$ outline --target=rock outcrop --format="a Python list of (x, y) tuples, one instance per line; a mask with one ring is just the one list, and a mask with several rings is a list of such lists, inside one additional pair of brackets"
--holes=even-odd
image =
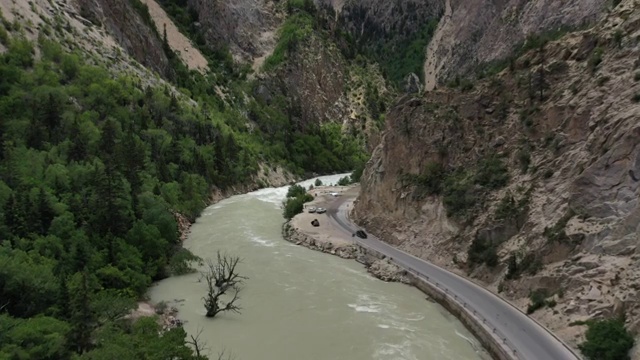
[(342, 245), (334, 246), (330, 241), (319, 241), (297, 229), (288, 223), (283, 224), (282, 234), (284, 239), (294, 244), (303, 246), (310, 249), (338, 256), (345, 259), (355, 259), (358, 249), (357, 245)]
[(238, 61), (249, 61), (270, 54), (276, 44), (276, 33), (284, 17), (282, 11), (278, 9), (277, 2), (269, 0), (237, 0), (233, 1), (211, 0), (189, 0), (187, 4), (198, 13), (199, 25), (208, 44), (212, 49), (227, 47)]
[[(571, 321), (608, 316), (624, 308), (632, 330), (640, 328), (640, 304), (637, 293), (640, 265), (638, 251), (640, 208), (638, 201), (640, 194), (640, 102), (640, 49), (636, 38), (640, 35), (640, 9), (635, 1), (623, 1), (610, 13), (602, 16), (596, 1), (579, 9), (573, 2), (564, 2), (568, 13), (605, 17), (591, 28), (564, 34), (558, 40), (533, 46), (495, 75), (452, 89), (441, 89), (419, 97), (405, 96), (388, 113), (386, 130), (362, 177), (362, 190), (352, 215), (360, 224), (401, 249), (457, 271), (465, 271), (526, 309), (530, 290), (543, 289), (558, 305), (540, 310), (533, 315), (573, 345), (578, 342), (585, 327), (568, 327)], [(550, 20), (529, 13), (545, 1), (529, 3), (512, 17), (527, 16), (529, 26), (563, 20), (564, 14)], [(451, 59), (445, 71), (453, 71), (459, 64)], [(515, 31), (504, 31), (506, 37)]]

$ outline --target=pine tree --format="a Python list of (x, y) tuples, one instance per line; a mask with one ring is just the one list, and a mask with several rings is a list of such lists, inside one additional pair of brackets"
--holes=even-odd
[(54, 210), (51, 206), (47, 194), (43, 188), (41, 188), (38, 197), (38, 213), (40, 225), (39, 233), (42, 235), (46, 234), (55, 216)]
[(13, 236), (20, 238), (26, 236), (27, 226), (25, 209), (23, 205), (22, 198), (14, 193), (10, 197), (6, 204), (3, 211), (4, 217), (4, 222)]

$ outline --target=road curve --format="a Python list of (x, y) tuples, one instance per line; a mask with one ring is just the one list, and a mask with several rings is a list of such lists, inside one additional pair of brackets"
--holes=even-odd
[(348, 217), (348, 210), (352, 205), (353, 198), (345, 196), (339, 198), (327, 207), (327, 215), (337, 228), (343, 230), (346, 236), (350, 237), (362, 246), (371, 248), (391, 258), (397, 264), (404, 268), (443, 285), (450, 293), (454, 294), (467, 304), (496, 329), (499, 334), (507, 339), (510, 348), (515, 349), (518, 359), (527, 360), (572, 360), (581, 359), (578, 355), (541, 325), (503, 299), (478, 285), (464, 278), (423, 260), (399, 250), (383, 242), (370, 234), (366, 240), (351, 236), (359, 227), (351, 222)]

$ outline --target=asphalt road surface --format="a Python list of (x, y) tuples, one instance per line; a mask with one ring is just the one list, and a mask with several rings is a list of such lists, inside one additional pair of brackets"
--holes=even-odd
[(327, 211), (328, 216), (336, 227), (344, 231), (346, 237), (350, 237), (362, 246), (371, 248), (391, 258), (394, 262), (408, 270), (415, 272), (440, 284), (471, 307), (495, 329), (501, 338), (506, 338), (508, 347), (515, 352), (518, 359), (527, 360), (573, 360), (582, 359), (546, 329), (515, 307), (498, 296), (470, 281), (430, 263), (399, 250), (381, 241), (369, 233), (367, 240), (352, 236), (359, 227), (351, 222), (348, 217), (348, 211), (352, 206), (353, 198), (345, 196), (339, 198), (328, 206)]

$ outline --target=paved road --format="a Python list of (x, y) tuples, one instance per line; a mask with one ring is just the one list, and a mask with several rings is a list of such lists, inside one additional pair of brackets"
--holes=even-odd
[[(468, 304), (493, 326), (502, 336), (507, 338), (507, 342), (510, 348), (515, 349), (518, 359), (527, 360), (575, 360), (580, 358), (543, 327), (513, 306), (494, 294), (472, 282), (432, 264), (401, 251), (381, 241), (369, 234), (368, 239), (353, 238), (360, 244), (382, 253), (391, 258), (399, 265), (437, 282)], [(344, 230), (346, 236), (350, 237), (359, 228), (348, 219), (348, 211), (352, 206), (353, 198), (345, 196), (338, 199), (327, 207), (327, 215), (337, 228)]]

